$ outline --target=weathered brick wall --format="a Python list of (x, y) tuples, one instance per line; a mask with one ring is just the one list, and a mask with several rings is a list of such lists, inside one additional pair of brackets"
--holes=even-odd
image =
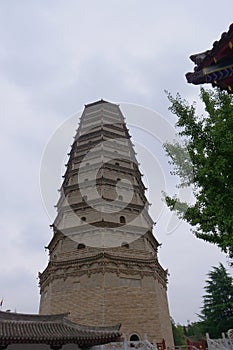
[[(46, 297), (44, 298), (42, 294), (40, 314), (70, 312), (70, 319), (75, 322), (88, 325), (113, 325), (120, 322), (122, 325), (121, 331), (125, 334), (128, 340), (133, 333), (138, 334), (142, 340), (145, 334), (147, 334), (149, 341), (160, 341), (165, 338), (167, 345), (173, 345), (169, 315), (167, 303), (166, 290), (153, 276), (146, 276), (142, 277), (136, 274), (119, 274), (113, 272), (97, 273), (92, 273), (89, 278), (87, 274), (79, 277), (68, 277), (65, 281), (60, 279), (54, 280), (46, 289)], [(98, 268), (98, 263), (91, 269)]]

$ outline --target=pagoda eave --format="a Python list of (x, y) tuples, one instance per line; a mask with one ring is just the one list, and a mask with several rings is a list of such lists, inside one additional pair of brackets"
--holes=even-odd
[(231, 24), (227, 33), (223, 33), (219, 41), (214, 42), (212, 49), (207, 51), (190, 56), (190, 58), (196, 65), (193, 72), (186, 73), (187, 82), (196, 85), (207, 83), (209, 83), (213, 86), (218, 86), (220, 89), (229, 91), (227, 92), (232, 94), (233, 90), (233, 24)]

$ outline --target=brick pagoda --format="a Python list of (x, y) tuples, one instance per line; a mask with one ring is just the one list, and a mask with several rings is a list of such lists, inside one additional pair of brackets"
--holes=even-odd
[(125, 120), (118, 105), (101, 100), (85, 106), (75, 138), (69, 154), (69, 158), (57, 205), (57, 215), (53, 224), (53, 236), (48, 246), (49, 254), (48, 266), (40, 275), (40, 289), (41, 293), (40, 314), (57, 314), (69, 312), (71, 321), (90, 326), (103, 326), (121, 323), (121, 330), (127, 340), (141, 340), (146, 333), (148, 340), (161, 342), (163, 338), (168, 346), (173, 346), (173, 340), (167, 300), (167, 273), (159, 263), (157, 253), (159, 244), (153, 234), (152, 229), (154, 224), (148, 212), (148, 202), (145, 196), (145, 189)]

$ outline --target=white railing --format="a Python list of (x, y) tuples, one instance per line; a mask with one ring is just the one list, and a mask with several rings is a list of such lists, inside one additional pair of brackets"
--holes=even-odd
[(92, 347), (92, 350), (157, 350), (157, 346), (156, 346), (152, 344), (147, 340), (146, 339), (142, 341), (125, 341), (125, 340), (121, 342), (114, 342), (103, 345), (97, 346)]
[[(142, 341), (125, 341), (125, 340), (121, 342), (114, 342), (103, 345), (97, 346), (92, 347), (91, 350), (158, 350), (156, 345), (155, 345), (151, 343), (146, 339)], [(166, 350), (187, 350), (188, 347), (191, 350), (201, 350), (194, 347), (196, 346), (190, 345), (182, 345), (184, 346), (167, 347)]]
[[(156, 345), (149, 342), (145, 336), (145, 339), (141, 341), (128, 341), (124, 340), (121, 342), (114, 342), (103, 345), (92, 347), (92, 350), (158, 350)], [(228, 330), (228, 339), (223, 332), (221, 339), (210, 339), (210, 338), (207, 332), (206, 337), (208, 346), (208, 350), (233, 350), (233, 330)], [(187, 345), (171, 347), (167, 347), (166, 350), (188, 350), (186, 349), (195, 350), (200, 350), (193, 345), (189, 344)]]
[(230, 341), (232, 347), (233, 349), (233, 329), (228, 330), (228, 334), (227, 332), (228, 336), (228, 337)]
[(208, 350), (233, 350), (233, 346), (231, 341), (228, 337), (227, 339), (224, 333), (222, 333), (222, 338), (218, 339), (210, 339), (209, 335), (207, 332), (206, 337), (208, 346)]

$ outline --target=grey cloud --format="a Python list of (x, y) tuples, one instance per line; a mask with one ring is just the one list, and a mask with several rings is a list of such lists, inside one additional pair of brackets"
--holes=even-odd
[[(38, 304), (38, 292), (36, 278), (37, 271), (46, 263), (47, 257), (43, 247), (48, 243), (52, 232), (48, 229), (49, 220), (42, 206), (39, 184), (40, 163), (43, 150), (55, 129), (68, 116), (82, 109), (84, 104), (102, 98), (115, 102), (127, 102), (147, 106), (163, 114), (165, 119), (175, 122), (175, 118), (168, 113), (168, 102), (164, 93), (164, 88), (175, 94), (178, 90), (185, 97), (198, 99), (199, 88), (187, 84), (183, 75), (193, 67), (188, 57), (192, 53), (208, 49), (232, 21), (232, 1), (223, 0), (221, 5), (229, 11), (219, 18), (218, 8), (199, 0), (194, 3), (181, 0), (167, 4), (166, 2), (149, 0), (143, 3), (139, 0), (114, 1), (101, 0), (97, 1), (55, 0), (48, 1), (10, 0), (0, 3), (0, 72), (1, 126), (0, 130), (1, 192), (0, 212), (1, 224), (1, 246), (5, 248), (0, 254), (1, 276), (0, 295), (6, 296), (6, 307), (25, 312), (36, 312)], [(160, 253), (160, 258), (164, 266), (168, 267), (171, 273), (169, 291), (172, 315), (176, 321), (181, 322), (194, 318), (199, 304), (203, 278), (212, 265), (217, 265), (220, 258), (224, 261), (225, 257), (213, 246), (202, 245), (199, 240), (194, 239), (187, 226), (181, 226), (174, 235), (165, 235), (164, 230), (167, 212), (164, 212), (155, 229), (155, 234), (163, 244)], [(156, 180), (150, 187), (153, 206), (157, 206), (152, 188), (156, 186)], [(195, 254), (200, 248), (203, 258), (197, 260)], [(177, 301), (180, 297), (186, 306), (181, 308)], [(54, 193), (58, 187), (54, 180)], [(190, 293), (194, 301), (191, 306)], [(185, 274), (185, 287), (182, 281)], [(30, 291), (31, 297), (27, 297)]]

